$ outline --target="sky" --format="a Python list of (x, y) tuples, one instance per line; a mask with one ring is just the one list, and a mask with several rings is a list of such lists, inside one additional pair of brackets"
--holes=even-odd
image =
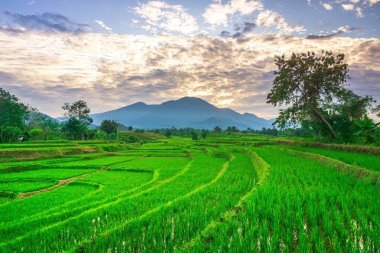
[(240, 112), (250, 112), (264, 118), (275, 118), (279, 110), (266, 103), (266, 97), (271, 88), (275, 69), (274, 56), (299, 52), (328, 50), (345, 54), (350, 70), (349, 88), (361, 95), (371, 95), (380, 102), (380, 0), (172, 0), (91, 0), (0, 0), (0, 86), (42, 112), (56, 117), (61, 116), (63, 103), (84, 99), (94, 113), (107, 111), (140, 101), (150, 104), (190, 96), (202, 98), (219, 107), (227, 107)]

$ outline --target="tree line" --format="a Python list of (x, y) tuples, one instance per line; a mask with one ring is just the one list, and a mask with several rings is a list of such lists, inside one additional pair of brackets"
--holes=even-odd
[(104, 120), (99, 127), (91, 129), (90, 126), (93, 121), (90, 115), (90, 110), (85, 101), (81, 100), (71, 103), (65, 103), (62, 107), (65, 119), (61, 122), (41, 113), (36, 109), (24, 104), (15, 96), (0, 88), (0, 143), (5, 143), (18, 141), (35, 140), (68, 139), (77, 140), (100, 139), (115, 139), (119, 129), (125, 127), (113, 120)]

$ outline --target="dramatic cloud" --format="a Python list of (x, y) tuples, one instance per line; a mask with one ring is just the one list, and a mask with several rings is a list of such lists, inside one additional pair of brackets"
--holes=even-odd
[[(277, 109), (265, 103), (265, 98), (272, 85), (274, 65), (273, 56), (292, 52), (315, 51), (326, 49), (345, 53), (351, 70), (351, 88), (361, 94), (370, 94), (380, 101), (380, 92), (377, 87), (380, 82), (380, 39), (333, 37), (327, 40), (313, 40), (276, 34), (261, 35), (252, 33), (246, 33), (243, 40), (228, 38), (218, 38), (201, 35), (192, 37), (168, 35), (144, 36), (91, 33), (72, 34), (68, 33), (12, 33), (0, 31), (0, 70), (1, 87), (12, 92), (28, 103), (53, 116), (59, 116), (61, 111), (60, 106), (68, 100), (86, 99), (94, 112), (104, 111), (142, 100), (148, 103), (156, 103), (185, 96), (198, 96), (220, 106), (233, 108), (242, 111), (252, 112), (264, 117), (271, 118), (277, 114)], [(240, 31), (250, 26), (235, 27)]]
[(135, 13), (139, 15), (143, 19), (145, 24), (141, 27), (145, 30), (148, 30), (156, 33), (161, 31), (161, 30), (169, 32), (179, 32), (185, 34), (191, 34), (197, 32), (199, 29), (196, 19), (192, 16), (180, 5), (171, 5), (163, 1), (150, 1), (145, 4), (141, 4), (133, 9)]
[(336, 30), (332, 31), (332, 33), (327, 34), (313, 35), (309, 35), (305, 38), (310, 39), (329, 39), (336, 36), (353, 31), (358, 29), (352, 27), (344, 26), (345, 27), (340, 27)]
[(0, 30), (5, 31), (17, 33), (32, 31), (46, 32), (50, 32), (79, 33), (88, 32), (91, 30), (89, 26), (85, 24), (81, 24), (75, 23), (71, 21), (66, 17), (58, 14), (48, 13), (44, 13), (40, 15), (24, 15), (17, 13), (12, 13), (6, 10), (3, 15), (8, 21), (8, 23), (4, 25), (0, 25)]
[(215, 26), (223, 25), (221, 26), (227, 26), (229, 19), (232, 15), (237, 14), (245, 16), (250, 14), (257, 10), (263, 10), (263, 3), (259, 0), (230, 0), (226, 4), (222, 4), (221, 1), (216, 1), (209, 6), (203, 14), (206, 23)]
[(286, 33), (299, 32), (305, 31), (305, 28), (301, 26), (292, 26), (288, 25), (284, 18), (279, 14), (276, 12), (269, 10), (265, 10), (260, 12), (257, 18), (257, 23), (259, 26), (266, 27), (274, 27), (280, 32)]
[(104, 23), (103, 21), (99, 20), (94, 20), (95, 24), (96, 23), (105, 30), (110, 33), (112, 33), (112, 28), (111, 28)]

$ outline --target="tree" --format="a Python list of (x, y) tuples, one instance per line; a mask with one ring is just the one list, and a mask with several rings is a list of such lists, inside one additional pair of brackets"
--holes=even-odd
[(217, 125), (214, 129), (214, 132), (219, 133), (223, 132), (222, 131), (222, 129), (218, 126)]
[(66, 103), (61, 107), (64, 111), (64, 116), (66, 117), (67, 121), (63, 124), (62, 131), (67, 137), (75, 139), (84, 139), (86, 135), (89, 136), (88, 127), (93, 121), (91, 117), (89, 116), (90, 110), (88, 107), (86, 102), (82, 100), (78, 100), (72, 104)]
[(128, 143), (134, 143), (138, 141), (136, 137), (132, 135), (129, 135), (126, 141)]
[(369, 96), (360, 96), (356, 94), (349, 90), (344, 94), (343, 94), (341, 98), (337, 103), (333, 103), (330, 107), (326, 107), (325, 110), (331, 111), (329, 117), (332, 122), (334, 122), (334, 128), (337, 134), (338, 138), (345, 142), (349, 142), (353, 140), (354, 134), (358, 129), (358, 125), (354, 122), (365, 118), (369, 109), (370, 109), (371, 104), (374, 100)]
[(1, 142), (15, 142), (20, 136), (24, 134), (24, 130), (19, 127), (9, 126), (0, 126), (0, 130)]
[(95, 137), (97, 139), (106, 139), (107, 137), (106, 133), (102, 131), (96, 131), (95, 134), (94, 138)]
[(208, 134), (208, 131), (204, 129), (202, 129), (201, 132), (201, 136), (204, 140), (207, 136)]
[(238, 132), (239, 130), (234, 126), (230, 126), (228, 127), (227, 127), (226, 131), (229, 133)]
[(289, 122), (298, 123), (303, 120), (320, 120), (326, 126), (333, 137), (337, 137), (336, 132), (328, 118), (327, 112), (322, 110), (325, 104), (330, 104), (341, 97), (347, 92), (346, 83), (349, 77), (348, 73), (349, 69), (344, 60), (344, 54), (337, 54), (327, 51), (323, 51), (318, 56), (314, 52), (302, 53), (293, 53), (289, 59), (284, 56), (275, 56), (275, 63), (278, 69), (274, 72), (275, 76), (273, 83), (273, 87), (267, 97), (267, 102), (276, 106), (286, 105), (288, 108), (280, 110), (280, 114), (275, 123), (284, 128)]
[(164, 136), (168, 138), (170, 138), (172, 134), (170, 130), (171, 129), (166, 129), (164, 133)]
[(377, 136), (380, 130), (379, 125), (380, 127), (380, 122), (378, 123), (374, 123), (374, 121), (366, 116), (365, 116), (363, 120), (355, 120), (355, 124), (361, 129), (354, 134), (357, 136), (361, 136), (365, 137), (365, 142), (366, 144), (374, 142), (376, 140), (376, 136)]
[(30, 135), (32, 139), (37, 139), (41, 137), (42, 137), (43, 133), (43, 130), (39, 128), (34, 128), (29, 131), (29, 135)]
[(77, 140), (84, 139), (86, 132), (87, 128), (88, 129), (87, 125), (82, 122), (76, 118), (75, 117), (71, 117), (64, 123), (61, 130), (69, 139), (75, 139)]
[(372, 112), (376, 114), (377, 117), (380, 117), (380, 104), (378, 105), (372, 109)]
[(24, 131), (25, 125), (25, 121), (28, 117), (29, 109), (27, 106), (20, 102), (18, 98), (1, 88), (0, 89), (0, 142), (7, 142), (15, 141), (20, 134)]
[(196, 132), (194, 130), (193, 132), (192, 130), (191, 135), (192, 140), (198, 140), (198, 136)]
[(87, 125), (90, 125), (93, 121), (93, 119), (89, 116), (90, 110), (88, 107), (86, 102), (82, 100), (78, 100), (80, 101), (77, 101), (72, 104), (66, 102), (62, 107), (64, 111), (64, 116), (67, 118), (75, 118), (83, 123)]
[(99, 128), (101, 130), (108, 134), (115, 133), (116, 133), (119, 128), (121, 125), (117, 122), (113, 120), (103, 120)]
[(42, 130), (43, 128), (43, 137), (45, 140), (54, 139), (60, 138), (60, 131), (61, 125), (57, 121), (53, 119), (46, 118), (42, 121), (41, 126)]
[[(37, 111), (38, 110), (34, 109), (29, 114), (28, 120), (26, 122), (26, 129), (33, 138), (33, 135), (31, 132), (34, 129), (40, 129), (44, 132), (37, 136), (45, 140), (54, 139), (56, 139), (60, 137), (60, 124), (54, 119)], [(37, 137), (35, 136), (34, 136), (35, 139)]]

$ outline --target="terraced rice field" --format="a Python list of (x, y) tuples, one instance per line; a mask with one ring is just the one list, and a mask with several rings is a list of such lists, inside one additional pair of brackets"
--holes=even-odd
[(59, 142), (0, 145), (0, 252), (360, 252), (378, 252), (380, 248), (380, 157), (368, 154), (293, 146), (274, 145), (269, 141), (247, 136), (243, 137), (226, 136), (195, 141), (175, 137), (154, 143), (128, 145), (119, 143), (89, 142), (85, 143)]

